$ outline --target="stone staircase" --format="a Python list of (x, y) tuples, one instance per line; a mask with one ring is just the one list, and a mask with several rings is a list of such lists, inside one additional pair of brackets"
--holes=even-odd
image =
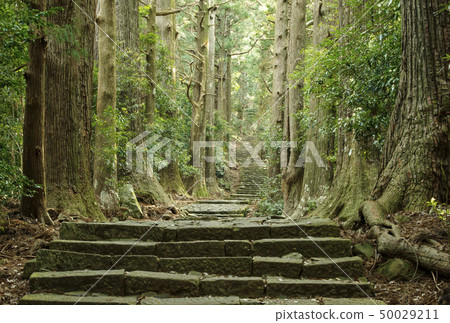
[[(241, 143), (237, 145), (236, 156), (236, 160), (239, 165), (240, 181), (239, 185), (235, 193), (230, 195), (230, 198), (234, 199), (253, 200), (260, 198), (261, 189), (265, 179), (267, 176), (267, 170), (265, 167), (259, 166), (253, 159), (249, 165), (245, 165), (246, 160), (251, 157), (249, 153)], [(256, 147), (257, 143), (258, 143), (256, 138), (249, 138), (249, 143), (253, 146), (251, 147)]]
[(39, 250), (37, 258), (26, 265), (25, 274), (30, 276), (30, 293), (21, 299), (20, 304), (234, 304), (373, 304), (369, 296), (374, 295), (371, 286), (363, 278), (362, 259), (352, 256), (350, 241), (339, 237), (339, 227), (331, 221), (318, 219), (294, 222), (286, 220), (272, 220), (264, 218), (247, 218), (225, 217), (219, 220), (188, 220), (100, 223), (65, 222), (60, 229), (60, 240), (51, 241), (49, 248)]
[[(30, 293), (21, 299), (20, 304), (192, 304), (230, 305), (237, 304), (281, 304), (285, 305), (342, 304), (374, 304), (372, 287), (362, 276), (364, 272), (362, 259), (352, 256), (350, 240), (340, 238), (338, 225), (330, 220), (318, 219), (300, 220), (296, 222), (286, 219), (276, 219), (261, 217), (250, 218), (246, 217), (250, 201), (259, 197), (259, 191), (266, 175), (266, 169), (251, 162), (250, 167), (239, 167), (241, 181), (236, 193), (227, 200), (199, 201), (183, 208), (189, 213), (189, 217), (168, 221), (128, 221), (117, 223), (94, 223), (68, 222), (61, 224), (59, 240), (51, 241), (48, 249), (41, 249), (34, 260), (25, 265), (24, 276), (29, 277)], [(241, 147), (237, 152), (237, 160), (241, 165), (250, 155)]]

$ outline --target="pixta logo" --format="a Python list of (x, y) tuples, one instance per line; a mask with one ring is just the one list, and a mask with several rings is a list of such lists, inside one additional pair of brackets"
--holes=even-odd
[[(193, 166), (200, 168), (203, 162), (210, 163), (224, 162), (224, 141), (197, 141), (193, 143)], [(266, 163), (261, 157), (261, 153), (265, 147), (264, 146), (265, 142), (258, 142), (254, 147), (250, 142), (244, 141), (233, 141), (229, 143), (228, 164), (230, 168), (237, 166), (236, 158), (238, 145), (242, 145), (245, 148), (247, 157), (240, 167), (248, 167), (255, 162), (258, 167), (266, 167)], [(326, 166), (314, 144), (312, 141), (307, 141), (303, 147), (299, 156), (295, 163), (295, 167), (304, 167), (305, 164), (310, 163), (315, 163), (317, 167), (325, 168)], [(298, 142), (292, 141), (274, 141), (269, 144), (270, 148), (280, 149), (280, 166), (285, 169), (288, 165), (288, 153), (289, 149), (298, 149)], [(207, 156), (201, 149), (211, 148), (214, 152), (213, 156)]]
[[(166, 147), (171, 141), (170, 139), (162, 137), (159, 135), (153, 135), (153, 137), (149, 131), (144, 131), (126, 144), (126, 163), (128, 171), (135, 171), (141, 174), (145, 174), (150, 177), (154, 176), (155, 153)], [(157, 170), (161, 170), (169, 164), (171, 160), (170, 149), (165, 149), (165, 160), (157, 162), (156, 167)], [(136, 156), (135, 163), (133, 160), (134, 152)]]
[[(150, 177), (154, 177), (154, 169), (160, 170), (167, 166), (171, 161), (171, 154), (167, 146), (172, 141), (159, 135), (151, 135), (150, 131), (145, 131), (127, 143), (126, 152), (126, 159), (127, 169), (141, 174), (145, 174)], [(253, 146), (250, 142), (244, 141), (230, 141), (228, 147), (228, 164), (230, 168), (237, 167), (237, 154), (238, 146), (245, 149), (245, 160), (241, 163), (240, 167), (249, 167), (253, 162), (259, 167), (266, 167), (266, 163), (262, 158), (262, 152), (265, 147), (265, 143), (261, 141), (257, 143)], [(193, 144), (193, 154), (192, 159), (194, 167), (201, 168), (204, 163), (226, 163), (225, 159), (224, 149), (225, 143), (222, 141), (195, 141)], [(315, 163), (317, 167), (325, 168), (326, 166), (312, 141), (307, 141), (303, 147), (294, 167), (303, 167), (308, 163)], [(274, 141), (269, 143), (269, 149), (278, 149), (280, 153), (280, 167), (285, 169), (288, 165), (288, 155), (289, 149), (298, 149), (298, 142), (292, 141)], [(163, 151), (165, 159), (155, 161), (155, 153)], [(207, 155), (205, 151), (208, 147), (211, 152)]]

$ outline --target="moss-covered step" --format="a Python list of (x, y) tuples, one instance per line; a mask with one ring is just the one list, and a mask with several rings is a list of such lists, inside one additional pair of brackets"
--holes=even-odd
[(209, 204), (202, 203), (198, 204), (192, 204), (181, 208), (191, 214), (238, 214), (240, 213), (244, 215), (248, 208), (247, 204), (241, 204), (243, 203), (237, 204)]
[(272, 257), (280, 257), (296, 251), (307, 258), (314, 257), (346, 257), (350, 256), (351, 250), (350, 251), (351, 244), (350, 240), (338, 238), (301, 238), (297, 239), (266, 239), (254, 241), (253, 246), (253, 256)]
[(363, 260), (359, 257), (345, 257), (341, 258), (334, 258), (330, 259), (326, 258), (316, 259), (308, 259), (304, 264), (301, 276), (305, 278), (331, 278), (335, 277), (354, 278), (362, 277), (364, 275)]
[(196, 204), (249, 204), (249, 201), (241, 200), (198, 200), (197, 199)]
[(199, 276), (195, 275), (190, 275), (166, 273), (139, 271), (128, 272), (125, 278), (125, 294), (130, 295), (143, 294), (151, 292), (162, 294), (165, 294), (177, 296), (199, 296)]
[(259, 195), (255, 194), (251, 194), (243, 193), (239, 194), (235, 193), (230, 195), (231, 198), (240, 199), (255, 199), (259, 198)]
[[(132, 240), (138, 240), (144, 242), (152, 241), (157, 242), (208, 240), (253, 240), (273, 238), (290, 238), (310, 236), (319, 237), (329, 236), (334, 237), (339, 236), (339, 229), (336, 223), (328, 220), (314, 219), (302, 220), (294, 222), (285, 220), (252, 219), (238, 218), (232, 220), (226, 219), (213, 221), (189, 220), (156, 223), (151, 221), (144, 221), (137, 223), (132, 222), (112, 223), (87, 223), (65, 222), (61, 225), (60, 234), (60, 239), (65, 240), (93, 241)], [(110, 248), (124, 252), (133, 242), (118, 243)], [(153, 248), (152, 244), (136, 243), (136, 249), (143, 248)]]
[(253, 258), (253, 269), (252, 276), (279, 276), (293, 278), (299, 278), (302, 270), (303, 264), (303, 259), (300, 257), (296, 259), (294, 258), (288, 258), (266, 257), (259, 257), (257, 256)]
[(60, 228), (60, 239), (65, 240), (81, 240), (86, 241), (109, 240), (129, 240), (134, 239), (142, 241), (175, 241), (177, 233), (175, 227), (170, 224), (165, 222), (145, 221), (140, 222), (127, 221), (119, 223), (95, 223), (73, 222), (63, 222)]
[(159, 265), (160, 271), (167, 272), (188, 273), (192, 271), (211, 274), (227, 275), (250, 276), (252, 275), (252, 257), (193, 257), (189, 258), (159, 258)]
[(200, 291), (202, 295), (221, 296), (231, 296), (248, 297), (252, 297), (256, 298), (264, 296), (264, 290), (265, 286), (263, 278), (258, 277), (211, 277), (209, 278), (205, 278), (200, 281)]
[(125, 270), (113, 270), (109, 271), (105, 270), (97, 271), (80, 270), (76, 271), (52, 272), (36, 272), (31, 275), (29, 283), (30, 283), (30, 292), (47, 291), (45, 292), (64, 293), (74, 291), (80, 291), (85, 292), (89, 290), (90, 293), (101, 293), (111, 295), (123, 295), (125, 290), (125, 279), (124, 281)]
[(129, 271), (136, 270), (158, 271), (158, 259), (156, 256), (148, 255), (118, 255), (114, 256), (75, 252), (55, 250), (41, 249), (39, 251), (36, 259), (39, 270), (63, 271), (84, 270), (107, 270), (111, 268), (118, 269), (124, 269)]
[(158, 244), (156, 250), (156, 254), (160, 257), (172, 258), (181, 257), (225, 257), (225, 241), (207, 240), (206, 241), (176, 242), (162, 242)]
[(257, 223), (245, 222), (222, 222), (216, 221), (212, 222), (208, 221), (198, 221), (191, 224), (178, 223), (177, 238), (178, 241), (212, 240), (254, 240), (268, 238), (270, 237), (270, 225), (262, 225)]
[(147, 297), (141, 300), (140, 305), (240, 305), (240, 301), (239, 297), (229, 296), (227, 297), (194, 297), (172, 298)]
[(279, 277), (268, 277), (266, 283), (266, 296), (271, 297), (285, 297), (289, 298), (294, 297), (300, 297), (315, 298), (319, 297), (346, 298), (373, 296), (373, 291), (369, 283), (349, 281), (329, 280), (296, 279), (291, 279)]
[(226, 214), (220, 213), (189, 213), (189, 216), (194, 217), (194, 216), (202, 220), (206, 219), (215, 220), (219, 220), (225, 218), (234, 218), (245, 217), (245, 214), (243, 213), (224, 213)]
[(338, 225), (334, 222), (330, 220), (326, 219), (303, 219), (301, 220), (292, 221), (288, 220), (279, 221), (272, 221), (268, 223), (271, 225), (271, 238), (294, 238), (311, 236), (312, 237), (340, 237), (340, 233)]
[(136, 305), (138, 302), (138, 298), (135, 296), (114, 296), (102, 295), (90, 296), (90, 295), (82, 297), (74, 295), (57, 294), (43, 293), (38, 293), (34, 294), (29, 294), (24, 296), (19, 302), (20, 305), (74, 305), (75, 303), (78, 305)]
[(155, 255), (157, 243), (155, 242), (137, 242), (132, 240), (124, 241), (89, 241), (67, 240), (54, 240), (50, 242), (50, 249), (65, 251), (81, 252), (108, 255), (121, 255), (126, 253), (132, 255)]
[(31, 278), (30, 277), (34, 272), (39, 270), (36, 258), (32, 259), (25, 263), (22, 275), (22, 278), (27, 279)]
[(317, 299), (301, 298), (268, 298), (250, 299), (240, 298), (240, 305), (386, 305), (384, 302), (370, 298), (321, 298)]
[(230, 240), (220, 241), (212, 240), (194, 241), (172, 242), (163, 242), (159, 243), (151, 242), (142, 242), (136, 243), (133, 241), (86, 241), (64, 240), (55, 240), (50, 243), (50, 250), (68, 251), (106, 255), (121, 255), (127, 253), (127, 255), (157, 255), (161, 257), (171, 258), (180, 257), (217, 257), (230, 256), (234, 257), (247, 256), (251, 256), (251, 245), (250, 241), (242, 240)]

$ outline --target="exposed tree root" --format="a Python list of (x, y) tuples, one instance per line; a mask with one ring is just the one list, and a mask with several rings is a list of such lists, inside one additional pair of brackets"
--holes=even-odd
[(381, 205), (375, 201), (365, 201), (361, 209), (362, 213), (366, 222), (371, 228), (369, 233), (371, 237), (377, 239), (378, 250), (381, 254), (392, 257), (394, 256), (403, 258), (419, 265), (423, 268), (433, 272), (437, 272), (441, 275), (450, 277), (450, 255), (437, 249), (432, 247), (433, 243), (413, 243), (409, 242), (401, 236), (399, 228), (393, 223), (385, 219), (386, 213)]

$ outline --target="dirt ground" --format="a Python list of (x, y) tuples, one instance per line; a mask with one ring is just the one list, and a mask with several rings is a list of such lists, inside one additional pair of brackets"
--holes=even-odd
[[(59, 221), (55, 219), (55, 227), (47, 227), (37, 223), (33, 220), (21, 218), (17, 205), (10, 205), (1, 211), (8, 214), (9, 220), (0, 222), (0, 304), (17, 304), (19, 299), (28, 292), (28, 281), (22, 278), (23, 267), (26, 262), (35, 257), (37, 250), (46, 247), (51, 240), (58, 237)], [(415, 278), (410, 281), (390, 281), (380, 275), (376, 271), (376, 265), (386, 260), (383, 256), (377, 255), (376, 257), (365, 261), (366, 273), (367, 278), (374, 284), (377, 298), (388, 304), (417, 305), (425, 305), (438, 304), (438, 300), (443, 290), (449, 286), (450, 280), (428, 271), (418, 270)], [(411, 219), (409, 223), (398, 223), (406, 239), (416, 239), (425, 237), (431, 237), (442, 245), (442, 250), (448, 251), (448, 238), (442, 224), (442, 220), (427, 214), (403, 214)], [(171, 211), (163, 207), (143, 206), (148, 219), (156, 219), (167, 213), (166, 221), (180, 216), (176, 211)], [(346, 230), (342, 232), (343, 236), (351, 238), (354, 243), (365, 241), (366, 237), (362, 232)]]

